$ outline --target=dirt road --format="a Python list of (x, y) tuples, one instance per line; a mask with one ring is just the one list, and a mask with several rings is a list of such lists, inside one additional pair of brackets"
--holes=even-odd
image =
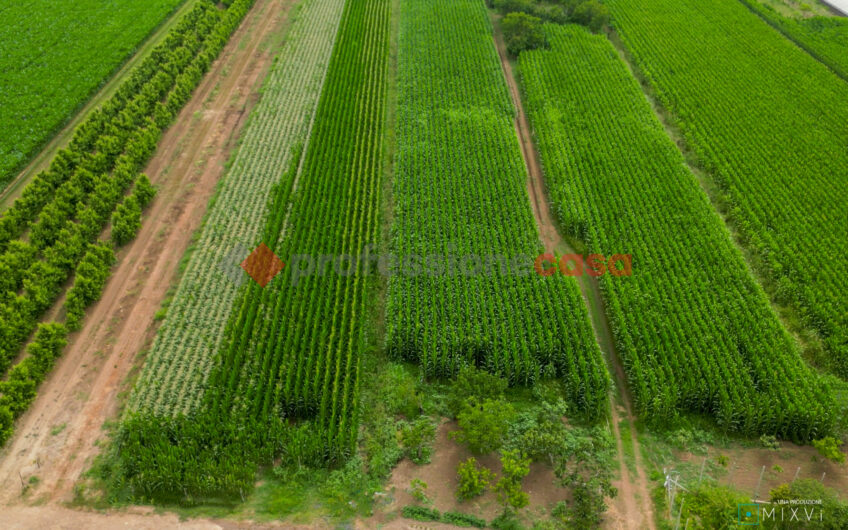
[[(0, 503), (59, 502), (73, 498), (73, 486), (99, 450), (97, 443), (103, 436), (102, 424), (116, 417), (127, 378), (155, 333), (154, 316), (178, 274), (178, 265), (202, 219), (250, 107), (258, 98), (258, 91), (284, 33), (292, 0), (258, 0), (173, 126), (167, 131), (146, 171), (160, 192), (147, 212), (138, 238), (119, 253), (119, 263), (99, 302), (89, 310), (83, 329), (74, 336), (28, 412), (17, 422), (16, 433), (0, 454)], [(30, 528), (28, 510), (3, 508), (3, 526), (22, 524)], [(83, 516), (75, 527), (92, 527)], [(76, 512), (71, 511), (61, 516), (62, 524)], [(22, 499), (22, 484), (28, 484), (28, 494)], [(14, 520), (15, 513), (27, 519)]]
[[(625, 375), (615, 348), (597, 280), (587, 276), (579, 278), (580, 289), (590, 314), (596, 339), (613, 368), (615, 381), (623, 402), (623, 410), (619, 410), (614, 398), (610, 397), (612, 429), (617, 445), (620, 473), (620, 479), (614, 483), (618, 490), (618, 496), (611, 501), (605, 523), (608, 528), (641, 530), (646, 528), (655, 530), (655, 522), (649, 484), (642, 461), (640, 445), (637, 437), (630, 398), (627, 392)], [(530, 126), (524, 110), (519, 90), (497, 21), (493, 19), (496, 46), (516, 112), (515, 126), (522, 152), (528, 171), (528, 192), (542, 243), (548, 252), (576, 253), (558, 232), (546, 195), (540, 158), (534, 144)], [(632, 445), (637, 473), (633, 477), (625, 462), (624, 443)], [(629, 424), (630, 439), (624, 440), (619, 428), (622, 414)]]

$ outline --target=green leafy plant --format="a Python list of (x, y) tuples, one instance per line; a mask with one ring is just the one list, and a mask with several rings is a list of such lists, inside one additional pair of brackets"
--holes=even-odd
[(506, 15), (501, 22), (507, 49), (514, 56), (518, 56), (522, 51), (540, 48), (546, 45), (545, 34), (542, 21), (540, 18), (523, 13), (513, 12)]
[(410, 423), (404, 423), (400, 431), (400, 440), (406, 456), (412, 461), (417, 464), (422, 464), (429, 463), (432, 452), (432, 444), (435, 438), (436, 426), (430, 418), (422, 417)]
[(478, 466), (476, 459), (472, 457), (459, 464), (457, 469), (458, 481), (457, 498), (464, 501), (474, 498), (483, 494), (491, 482), (494, 477), (492, 473), (488, 469)]
[(488, 399), (479, 403), (476, 399), (471, 399), (466, 404), (458, 419), (460, 430), (452, 432), (450, 436), (454, 439), (466, 445), (470, 451), (476, 454), (485, 454), (498, 449), (502, 446), (510, 421), (514, 415), (514, 409), (509, 403), (503, 400), (494, 400)]
[(844, 463), (846, 460), (846, 455), (838, 449), (842, 442), (831, 436), (813, 441), (813, 446), (817, 449), (820, 454), (829, 460), (839, 463)]
[(529, 502), (529, 495), (521, 489), (521, 485), (522, 479), (530, 472), (530, 459), (526, 457), (518, 450), (507, 450), (501, 453), (502, 475), (495, 486), (499, 502), (504, 505), (505, 509), (513, 509), (517, 510), (526, 506)]

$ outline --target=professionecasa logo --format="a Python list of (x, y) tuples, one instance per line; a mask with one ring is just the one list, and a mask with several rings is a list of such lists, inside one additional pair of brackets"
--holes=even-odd
[(607, 273), (617, 277), (632, 275), (632, 256), (628, 254), (614, 254), (608, 258), (601, 254), (590, 254), (585, 258), (578, 254), (568, 254), (558, 257), (548, 253), (537, 257), (534, 263), (534, 267), (537, 273), (542, 276), (551, 276), (559, 272), (563, 275), (577, 277), (585, 274), (595, 277), (600, 277)]
[[(422, 255), (407, 252), (401, 255), (376, 253), (368, 244), (360, 254), (295, 254), (289, 257), (288, 276), (293, 286), (303, 279), (334, 274), (341, 277), (377, 274), (385, 276), (428, 277), (531, 276), (535, 273), (544, 277), (552, 276), (558, 272), (566, 276), (580, 276), (584, 274), (596, 277), (607, 274), (618, 277), (632, 275), (632, 260), (630, 254), (615, 254), (608, 258), (600, 254), (592, 254), (586, 257), (574, 254), (557, 257), (552, 254), (542, 254), (534, 259), (532, 255), (522, 254), (517, 255), (462, 253), (455, 252), (452, 245), (448, 245), (447, 252)], [(254, 249), (240, 264), (240, 268), (261, 287), (265, 287), (288, 266), (264, 243)], [(244, 279), (244, 275), (235, 265), (248, 250), (240, 247), (231, 251), (220, 265), (221, 270), (239, 286)]]

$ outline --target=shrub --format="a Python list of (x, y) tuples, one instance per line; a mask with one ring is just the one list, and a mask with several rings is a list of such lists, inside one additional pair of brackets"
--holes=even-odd
[(529, 495), (521, 489), (521, 481), (529, 473), (530, 459), (525, 456), (518, 450), (509, 450), (503, 452), (501, 456), (502, 470), (502, 475), (495, 487), (499, 500), (506, 508), (521, 509), (529, 504)]
[(501, 22), (507, 49), (512, 56), (518, 56), (522, 51), (536, 49), (546, 46), (546, 39), (542, 21), (540, 18), (523, 13), (513, 12), (506, 15)]
[(422, 464), (429, 463), (432, 452), (432, 443), (435, 437), (435, 425), (431, 419), (423, 417), (411, 423), (408, 423), (403, 426), (400, 433), (400, 440), (406, 456), (413, 462), (417, 464)]
[(479, 369), (472, 365), (461, 369), (450, 389), (448, 397), (448, 406), (453, 417), (457, 417), (471, 398), (481, 401), (488, 399), (501, 399), (508, 385), (507, 380)]
[(484, 528), (488, 525), (486, 521), (473, 515), (456, 512), (446, 512), (442, 514), (441, 522), (451, 524), (462, 527), (469, 527)]
[(504, 400), (493, 400), (489, 399), (481, 403), (472, 399), (467, 402), (466, 406), (459, 415), (458, 419), (460, 430), (451, 433), (450, 436), (468, 447), (470, 451), (476, 454), (485, 454), (498, 449), (503, 445), (504, 439), (509, 427), (510, 421), (514, 415), (514, 408)]
[(112, 217), (112, 232), (111, 237), (115, 246), (121, 246), (132, 240), (136, 235), (141, 225), (141, 208), (134, 196), (129, 196), (122, 204), (118, 206)]
[(829, 460), (839, 463), (844, 463), (846, 460), (846, 455), (839, 450), (840, 441), (833, 437), (829, 436), (818, 440), (814, 440), (813, 445), (818, 451), (823, 456)]
[(572, 15), (573, 21), (587, 27), (592, 31), (596, 33), (600, 31), (609, 24), (610, 16), (608, 8), (596, 0), (589, 0), (576, 7)]
[(457, 493), (457, 497), (462, 501), (471, 499), (483, 494), (493, 478), (493, 474), (488, 469), (479, 467), (475, 458), (471, 457), (464, 462), (460, 463), (457, 469), (457, 473), (459, 482)]
[(765, 434), (760, 437), (760, 442), (763, 447), (773, 450), (777, 450), (780, 449), (780, 444), (774, 435), (765, 435)]
[(403, 517), (420, 521), (429, 522), (439, 522), (441, 519), (441, 513), (436, 509), (410, 505), (404, 507), (402, 510)]

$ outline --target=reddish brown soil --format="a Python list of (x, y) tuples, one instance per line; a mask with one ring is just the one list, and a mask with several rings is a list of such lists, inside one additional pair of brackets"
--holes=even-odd
[(181, 520), (174, 514), (154, 514), (150, 509), (136, 508), (119, 512), (84, 512), (53, 505), (46, 506), (16, 506), (3, 508), (3, 530), (77, 530), (83, 528), (87, 530), (112, 530), (116, 528), (129, 528), (141, 530), (157, 530), (171, 528), (183, 530), (222, 530), (300, 528), (288, 525), (269, 523), (258, 524), (251, 521), (241, 521), (198, 519)]
[[(391, 500), (370, 520), (363, 523), (363, 528), (371, 528), (384, 523), (383, 528), (421, 528), (423, 524), (401, 518), (394, 518), (405, 505), (419, 504), (410, 493), (410, 484), (413, 479), (421, 480), (427, 484), (426, 494), (439, 511), (457, 511), (474, 515), (490, 521), (501, 513), (502, 507), (491, 489), (477, 499), (461, 502), (456, 497), (458, 482), (456, 473), (458, 465), (473, 455), (463, 446), (449, 438), (449, 433), (458, 429), (455, 421), (445, 421), (438, 428), (430, 464), (417, 465), (405, 459), (394, 470), (386, 489)], [(522, 482), (523, 490), (530, 495), (530, 507), (525, 510), (528, 516), (539, 515), (542, 510), (548, 512), (560, 501), (570, 499), (569, 491), (555, 485), (555, 475), (548, 465), (532, 464), (530, 473)], [(499, 475), (501, 468), (497, 453), (475, 458), (480, 465)], [(423, 527), (432, 528), (450, 528), (450, 525), (427, 523)]]
[[(791, 481), (797, 478), (823, 480), (824, 485), (835, 490), (843, 500), (848, 500), (848, 465), (835, 463), (822, 458), (814, 447), (806, 446), (799, 446), (789, 442), (781, 442), (781, 449), (776, 451), (763, 448), (743, 448), (721, 449), (711, 448), (705, 456), (698, 456), (687, 452), (676, 455), (681, 462), (692, 462), (696, 467), (700, 467), (706, 457), (712, 465), (704, 466), (707, 470), (714, 468), (719, 456), (724, 454), (728, 459), (727, 467), (711, 474), (707, 471), (704, 478), (714, 478), (721, 484), (730, 485), (753, 498), (756, 492), (759, 499), (768, 499), (769, 491), (777, 486)], [(765, 470), (758, 492), (757, 487), (764, 466)], [(782, 470), (773, 470), (774, 466), (779, 466)]]
[[(251, 105), (258, 99), (258, 90), (276, 52), (265, 45), (283, 32), (293, 0), (259, 0), (162, 141), (146, 172), (160, 191), (147, 212), (139, 236), (119, 253), (119, 262), (99, 302), (89, 310), (83, 329), (74, 336), (28, 412), (17, 422), (15, 434), (0, 455), (0, 503), (7, 504), (58, 502), (72, 500), (74, 485), (99, 451), (98, 443), (104, 436), (102, 425), (119, 414), (121, 392), (128, 388), (127, 379), (155, 333), (154, 316), (177, 278), (177, 267), (201, 221)], [(113, 527), (123, 522), (109, 518), (100, 523), (90, 519), (93, 515), (64, 510), (55, 506), (32, 508), (3, 508), (3, 526), (40, 527)], [(170, 526), (171, 517), (140, 524), (155, 527)], [(22, 498), (22, 483), (34, 482)]]

